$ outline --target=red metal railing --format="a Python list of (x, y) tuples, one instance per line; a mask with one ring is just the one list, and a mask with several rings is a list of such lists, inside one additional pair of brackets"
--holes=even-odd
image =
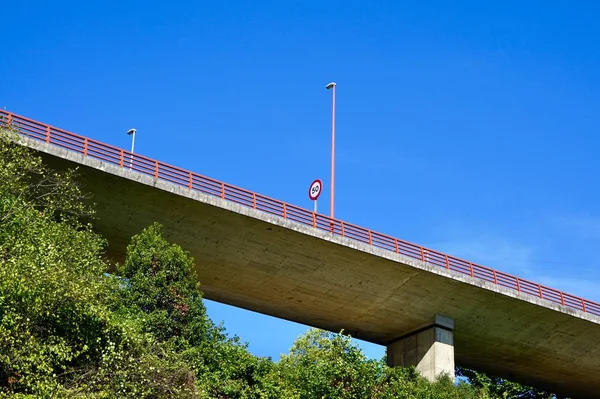
[(335, 219), (240, 188), (188, 171), (91, 139), (8, 112), (0, 109), (0, 126), (12, 126), (25, 136), (70, 150), (120, 167), (126, 168), (194, 190), (211, 195), (296, 222), (406, 256), (443, 268), (467, 275), (574, 309), (600, 316), (600, 304), (575, 296), (483, 266), (479, 265), (433, 250)]

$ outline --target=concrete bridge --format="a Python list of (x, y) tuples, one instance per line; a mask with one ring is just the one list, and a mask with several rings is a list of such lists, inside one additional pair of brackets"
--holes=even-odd
[(454, 374), (454, 363), (576, 398), (600, 398), (600, 304), (389, 236), (273, 199), (11, 113), (0, 111), (0, 125), (16, 127), (24, 138), (23, 143), (39, 152), (50, 165), (59, 168), (79, 167), (85, 190), (91, 193), (97, 206), (96, 229), (109, 240), (107, 257), (122, 261), (129, 238), (154, 221), (162, 223), (168, 237), (188, 250), (195, 257), (198, 274), (206, 298), (270, 315), (337, 332), (343, 329), (357, 338), (387, 346), (389, 365), (414, 365), (430, 380), (442, 373)]

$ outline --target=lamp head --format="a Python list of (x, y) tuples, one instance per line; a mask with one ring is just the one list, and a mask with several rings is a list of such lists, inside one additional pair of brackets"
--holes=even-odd
[(127, 132), (128, 135), (132, 135), (136, 133), (136, 129), (134, 128), (130, 129)]
[(330, 82), (332, 83), (327, 84), (325, 88), (327, 89), (331, 89), (335, 87), (336, 85), (336, 83), (334, 82)]

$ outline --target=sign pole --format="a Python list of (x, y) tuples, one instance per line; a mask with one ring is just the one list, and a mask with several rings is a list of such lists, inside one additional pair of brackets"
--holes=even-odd
[(314, 203), (314, 212), (316, 215), (317, 211), (317, 201), (315, 198)]

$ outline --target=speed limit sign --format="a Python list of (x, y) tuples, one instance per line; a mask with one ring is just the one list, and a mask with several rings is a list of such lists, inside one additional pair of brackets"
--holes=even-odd
[(308, 194), (309, 194), (309, 198), (314, 201), (316, 201), (320, 195), (322, 190), (322, 183), (320, 179), (316, 179), (310, 186)]

